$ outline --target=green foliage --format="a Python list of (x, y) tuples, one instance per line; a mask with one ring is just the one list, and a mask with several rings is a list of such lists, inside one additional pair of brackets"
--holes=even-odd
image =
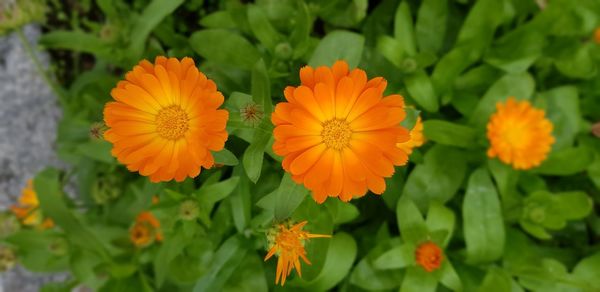
[[(600, 26), (600, 3), (594, 0), (519, 1), (515, 0), (332, 0), (270, 0), (244, 1), (92, 0), (88, 1), (48, 1), (45, 30), (38, 44), (53, 56), (52, 69), (61, 85), (63, 115), (57, 135), (56, 152), (69, 166), (68, 171), (45, 169), (33, 179), (43, 217), (52, 219), (56, 227), (45, 229), (26, 226), (14, 228), (1, 216), (0, 244), (13, 248), (21, 265), (35, 272), (70, 271), (69, 280), (46, 285), (41, 291), (68, 291), (80, 285), (99, 291), (450, 291), (600, 291), (600, 245), (600, 141), (591, 131), (600, 118), (600, 90), (599, 83), (600, 45), (594, 41), (594, 29)], [(329, 66), (340, 59), (365, 70), (370, 78), (381, 76), (389, 82), (385, 94), (402, 94), (408, 107), (402, 126), (411, 130), (421, 116), (426, 144), (413, 150), (407, 165), (396, 168), (381, 197), (371, 194), (345, 202), (332, 197), (317, 205), (308, 190), (282, 169), (282, 158), (274, 153), (271, 114), (283, 98), (284, 87), (299, 85), (298, 71), (304, 66)], [(181, 182), (154, 183), (122, 166), (113, 156), (110, 143), (101, 139), (103, 108), (117, 82), (142, 59), (152, 60), (157, 56), (190, 57), (225, 96), (224, 108), (229, 112), (226, 149), (213, 153), (216, 166)], [(545, 161), (530, 170), (518, 170), (486, 155), (489, 145), (486, 128), (497, 104), (512, 96), (530, 102), (552, 122), (555, 141)], [(302, 277), (290, 274), (284, 287), (274, 286), (278, 256), (265, 262), (274, 226), (307, 221), (304, 231), (332, 236), (304, 242), (309, 265), (301, 262)], [(138, 214), (148, 210), (160, 221), (162, 238), (145, 247), (135, 247), (129, 236)], [(418, 247), (428, 241), (441, 248), (444, 257), (439, 268), (427, 273), (414, 257)], [(0, 3), (0, 33), (22, 26), (22, 17), (5, 18)], [(246, 110), (253, 109), (258, 113), (250, 118)]]

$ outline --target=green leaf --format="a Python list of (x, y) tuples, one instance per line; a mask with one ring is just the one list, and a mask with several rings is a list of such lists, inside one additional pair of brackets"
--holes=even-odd
[(267, 48), (272, 51), (276, 48), (275, 47), (280, 41), (282, 37), (272, 25), (261, 7), (257, 5), (247, 5), (247, 11), (248, 21), (251, 29), (257, 39)]
[(582, 219), (588, 216), (591, 212), (593, 208), (593, 201), (585, 192), (577, 191), (568, 192), (556, 193), (553, 204), (560, 215), (567, 220), (575, 220)]
[(465, 154), (455, 148), (439, 145), (435, 145), (425, 154), (424, 163), (417, 165), (413, 171), (409, 175), (402, 193), (412, 199), (421, 210), (426, 210), (428, 205), (432, 202), (444, 203), (451, 199), (457, 192), (466, 174), (466, 159)]
[(268, 286), (264, 271), (264, 267), (262, 259), (254, 253), (248, 253), (242, 262), (225, 285), (223, 291), (234, 292), (249, 292), (268, 291)]
[(467, 261), (474, 263), (480, 263), (494, 261), (501, 257), (503, 252), (505, 241), (505, 235), (503, 217), (497, 192), (488, 172), (485, 168), (479, 168), (473, 172), (469, 179), (467, 188), (463, 203), (463, 226), (467, 250)]
[[(256, 48), (247, 40), (243, 37), (229, 30), (223, 29), (208, 29), (194, 32), (190, 38), (190, 44), (197, 53), (206, 59), (221, 64), (234, 66), (249, 70), (252, 69), (260, 58), (260, 54)], [(239, 52), (245, 52), (242, 54)]]
[(410, 95), (415, 101), (420, 106), (425, 110), (430, 112), (434, 112), (438, 111), (439, 106), (437, 97), (435, 91), (427, 73), (423, 69), (416, 72), (407, 76), (405, 80), (406, 87)]
[(546, 44), (546, 35), (544, 31), (536, 26), (526, 24), (508, 33), (499, 39), (485, 56), (484, 60), (488, 63), (508, 73), (517, 73), (526, 71), (542, 54), (542, 50)]
[(427, 227), (420, 211), (410, 198), (402, 196), (399, 201), (396, 209), (397, 221), (403, 240), (407, 243), (415, 245), (419, 244), (427, 238), (428, 232)]
[(217, 11), (207, 15), (201, 18), (199, 22), (203, 27), (210, 28), (216, 28), (231, 29), (236, 27), (235, 23), (230, 12), (226, 10), (220, 10), (222, 11)]
[(144, 50), (146, 40), (154, 28), (160, 24), (163, 19), (174, 12), (184, 1), (182, 0), (154, 0), (147, 5), (141, 15), (135, 19), (130, 34), (130, 44), (128, 50), (127, 50), (132, 62), (136, 63), (140, 58)]
[[(68, 258), (66, 255), (67, 250), (65, 248), (68, 244), (62, 236), (53, 230), (20, 230), (3, 239), (3, 242), (14, 246), (18, 262), (27, 269), (36, 272), (53, 272), (64, 271), (68, 266)], [(60, 245), (62, 250), (52, 247)]]
[(512, 292), (512, 280), (509, 274), (503, 270), (498, 268), (492, 268), (488, 270), (488, 271), (481, 285), (478, 290), (480, 292), (494, 291), (503, 292)]
[(596, 252), (596, 253), (590, 256), (585, 258), (578, 263), (575, 267), (573, 271), (573, 276), (581, 282), (586, 284), (591, 287), (590, 291), (596, 290), (600, 290), (600, 280), (597, 276), (600, 269), (600, 252)]
[(257, 104), (260, 105), (266, 117), (269, 117), (273, 110), (271, 94), (271, 86), (267, 70), (264, 62), (261, 58), (254, 66), (252, 71), (251, 86), (251, 93), (253, 101)]
[(416, 28), (417, 43), (420, 51), (425, 51), (437, 53), (442, 47), (446, 32), (448, 13), (448, 0), (423, 0), (419, 9), (417, 17)]
[(34, 187), (37, 193), (43, 193), (43, 196), (38, 196), (44, 215), (49, 217), (66, 232), (72, 242), (87, 249), (96, 253), (105, 259), (108, 259), (108, 253), (105, 247), (99, 239), (71, 212), (64, 201), (65, 197), (61, 189), (59, 178), (59, 174), (57, 170), (48, 168), (38, 174), (34, 180)]
[(217, 183), (209, 184), (210, 185), (205, 184), (199, 189), (195, 193), (194, 191), (194, 196), (209, 210), (211, 210), (215, 203), (224, 199), (231, 194), (238, 184), (241, 178), (235, 176)]
[(243, 171), (242, 167), (235, 167), (233, 173), (241, 178), (238, 187), (234, 191), (230, 197), (231, 208), (235, 226), (237, 230), (241, 233), (245, 230), (249, 223), (251, 219), (251, 199), (252, 199), (250, 187), (250, 182), (248, 178), (243, 175)]
[(239, 162), (235, 155), (230, 151), (224, 148), (223, 149), (223, 150), (216, 152), (211, 153), (214, 155), (215, 164), (220, 164), (230, 166), (235, 166), (239, 164)]
[(287, 172), (282, 178), (282, 179), (276, 194), (274, 210), (275, 219), (279, 221), (289, 218), (296, 209), (302, 202), (308, 193), (308, 190), (303, 187), (303, 186), (296, 183), (292, 180), (290, 175)]
[(475, 129), (462, 125), (442, 120), (427, 120), (423, 122), (423, 134), (427, 139), (438, 143), (444, 145), (466, 148), (473, 148), (477, 146), (476, 139), (476, 133)]
[(402, 280), (404, 273), (399, 270), (378, 270), (373, 267), (373, 261), (381, 256), (382, 254), (400, 244), (397, 238), (396, 240), (375, 241), (379, 243), (372, 249), (368, 252), (367, 256), (360, 260), (353, 270), (350, 276), (349, 281), (351, 284), (366, 290), (374, 291), (389, 290), (399, 286)]
[(586, 170), (593, 160), (594, 155), (593, 151), (586, 147), (582, 146), (574, 148), (568, 148), (561, 150), (551, 152), (548, 157), (539, 167), (532, 170), (535, 173), (546, 175), (559, 175), (563, 176), (568, 175), (572, 175)]
[(398, 269), (416, 265), (415, 264), (415, 252), (416, 248), (414, 244), (403, 244), (387, 251), (375, 259), (373, 263), (374, 268), (383, 270), (390, 269)]
[(220, 291), (236, 269), (242, 262), (247, 252), (246, 248), (243, 248), (242, 243), (237, 236), (232, 236), (223, 243), (217, 251), (213, 258), (213, 261), (210, 263), (208, 272), (195, 283), (193, 291), (197, 292), (204, 291)]
[(394, 36), (396, 40), (398, 40), (401, 45), (403, 50), (407, 55), (412, 56), (416, 54), (415, 34), (414, 32), (412, 16), (410, 10), (409, 4), (405, 1), (402, 1), (398, 7), (396, 11), (394, 23)]
[(77, 152), (85, 156), (101, 162), (112, 164), (116, 164), (116, 160), (111, 153), (112, 144), (104, 140), (96, 140), (87, 142), (78, 144), (76, 148)]
[(162, 242), (159, 249), (153, 262), (153, 266), (156, 278), (156, 285), (159, 289), (163, 285), (167, 274), (169, 270), (169, 264), (175, 257), (181, 253), (185, 246), (183, 232), (179, 229), (178, 231), (176, 228), (176, 232), (174, 232)]
[(400, 68), (402, 67), (402, 62), (404, 58), (404, 50), (402, 44), (397, 39), (384, 35), (378, 37), (377, 42), (376, 48), (378, 52), (382, 55), (389, 61), (397, 67)]
[(252, 143), (246, 149), (243, 156), (242, 161), (245, 170), (247, 175), (253, 183), (256, 183), (260, 177), (262, 169), (265, 149), (271, 140), (272, 134), (270, 130), (263, 130), (263, 128), (272, 128), (272, 124), (268, 119), (264, 119), (259, 127), (255, 130)]
[[(338, 283), (344, 279), (349, 272), (356, 258), (357, 252), (357, 246), (356, 242), (351, 235), (341, 232), (336, 234), (331, 238), (325, 261), (321, 272), (314, 278), (308, 282), (298, 279), (299, 286), (308, 291), (327, 291), (335, 287)], [(327, 240), (325, 239), (314, 239), (317, 240)]]
[(516, 97), (517, 100), (529, 99), (535, 91), (535, 81), (529, 73), (523, 72), (525, 73), (513, 74), (507, 74), (502, 77), (492, 85), (484, 95), (471, 115), (469, 121), (473, 125), (474, 125), (479, 129), (483, 129), (487, 123), (492, 113), (495, 112), (497, 103), (506, 101), (510, 97)]
[(539, 99), (546, 104), (546, 117), (552, 122), (553, 126), (552, 134), (555, 138), (555, 142), (553, 146), (553, 150), (558, 150), (567, 148), (573, 145), (576, 136), (580, 129), (580, 120), (581, 114), (579, 108), (579, 96), (577, 88), (573, 86), (564, 86), (562, 87), (558, 87), (540, 94)]
[(597, 67), (590, 53), (591, 49), (594, 44), (589, 43), (581, 46), (578, 46), (576, 51), (569, 54), (564, 57), (557, 60), (555, 64), (557, 69), (567, 77), (583, 79), (589, 79), (597, 73)]
[(346, 60), (351, 68), (357, 67), (361, 59), (364, 45), (364, 37), (359, 34), (347, 31), (337, 30), (329, 33), (320, 41), (308, 63), (309, 65), (314, 67), (323, 65), (330, 66), (337, 60)]
[(439, 282), (446, 287), (454, 291), (463, 291), (463, 285), (461, 280), (456, 271), (449, 260), (445, 260), (442, 264), (442, 266), (439, 277)]
[(438, 282), (436, 278), (432, 274), (427, 272), (420, 267), (411, 267), (407, 269), (407, 270), (401, 286), (399, 292), (410, 292), (414, 291), (425, 292), (432, 291), (430, 292), (435, 292)]
[(440, 243), (444, 246), (447, 246), (453, 234), (456, 219), (453, 211), (441, 204), (437, 203), (432, 203), (429, 208), (426, 221), (427, 228), (430, 232), (442, 230), (448, 232), (443, 242)]
[(297, 13), (295, 20), (296, 21), (290, 36), (289, 40), (294, 50), (293, 58), (296, 59), (304, 55), (310, 44), (309, 39), (311, 31), (313, 19), (311, 17), (310, 12), (308, 7), (304, 1), (301, 1), (297, 3), (299, 5)]
[(325, 205), (328, 209), (331, 214), (333, 219), (333, 223), (337, 225), (346, 223), (351, 221), (357, 218), (361, 214), (357, 207), (353, 204), (348, 202), (344, 202), (340, 200), (326, 200)]
[(39, 44), (46, 48), (57, 49), (64, 49), (93, 54), (101, 58), (109, 60), (113, 60), (114, 56), (111, 56), (112, 51), (111, 46), (100, 38), (94, 35), (80, 31), (76, 31), (54, 30), (42, 35), (39, 40)]

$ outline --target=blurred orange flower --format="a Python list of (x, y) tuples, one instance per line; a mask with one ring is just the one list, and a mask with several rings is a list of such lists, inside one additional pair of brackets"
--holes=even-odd
[(409, 155), (412, 153), (413, 149), (419, 147), (423, 145), (425, 141), (423, 134), (423, 124), (419, 115), (414, 126), (410, 131), (410, 138), (407, 142), (399, 143), (396, 145)]
[(327, 197), (338, 197), (344, 201), (365, 195), (368, 189), (377, 194), (383, 193), (386, 187), (384, 178), (392, 176), (395, 165), (405, 165), (409, 156), (395, 144), (409, 141), (409, 131), (399, 125), (405, 117), (403, 96), (398, 95), (382, 96), (387, 84), (383, 78), (379, 77), (368, 80), (365, 71), (358, 69), (350, 71), (345, 61), (337, 61), (331, 68), (323, 66), (314, 69), (308, 65), (300, 70), (301, 85), (297, 87), (288, 86), (284, 91), (287, 102), (282, 102), (277, 105), (271, 119), (274, 125), (274, 152), (284, 157), (282, 165), (297, 183), (301, 183), (312, 192), (313, 198), (319, 203), (323, 203)]
[(415, 253), (415, 259), (416, 263), (422, 267), (426, 272), (431, 272), (440, 268), (443, 260), (443, 251), (434, 242), (428, 241), (418, 246)]
[(498, 157), (503, 163), (510, 164), (516, 169), (529, 169), (533, 167), (538, 166), (545, 160), (555, 140), (552, 134), (553, 126), (551, 122), (545, 118), (545, 114), (543, 110), (533, 108), (528, 101), (517, 101), (514, 97), (510, 97), (505, 103), (497, 103), (496, 107), (497, 111), (491, 117), (487, 127), (487, 136), (491, 144), (486, 155), (491, 158)]
[(195, 177), (201, 172), (201, 167), (210, 168), (214, 163), (214, 158), (210, 151), (221, 151), (228, 136), (225, 129), (229, 114), (225, 109), (218, 109), (225, 99), (217, 89), (215, 83), (198, 70), (191, 58), (184, 58), (180, 61), (174, 58), (157, 57), (154, 64), (144, 60), (127, 73), (124, 81), (120, 81), (110, 94), (117, 101), (107, 103), (104, 109), (104, 121), (109, 128), (104, 134), (104, 138), (113, 144), (112, 154), (131, 171), (138, 171), (141, 175), (148, 176), (154, 182), (173, 180), (182, 181), (187, 177)]
[(45, 229), (53, 227), (54, 223), (52, 219), (48, 218), (44, 219), (41, 211), (39, 208), (39, 201), (37, 195), (33, 186), (32, 180), (29, 180), (26, 187), (22, 191), (22, 193), (19, 199), (19, 205), (15, 205), (11, 206), (11, 210), (15, 215), (24, 225), (31, 226), (39, 227)]
[(149, 245), (156, 240), (157, 241), (162, 241), (163, 239), (162, 233), (160, 227), (160, 223), (152, 213), (146, 211), (139, 214), (134, 224), (130, 230), (130, 240), (138, 247), (144, 247)]
[(594, 34), (594, 41), (598, 44), (600, 44), (600, 27), (599, 27), (595, 29)]
[(311, 264), (306, 255), (306, 251), (304, 247), (305, 241), (311, 238), (327, 238), (331, 235), (312, 234), (302, 230), (307, 223), (307, 221), (303, 221), (292, 226), (292, 224), (278, 224), (273, 231), (269, 233), (270, 249), (264, 260), (266, 261), (274, 255), (278, 256), (276, 276), (276, 284), (278, 284), (281, 279), (281, 286), (285, 284), (286, 279), (290, 274), (292, 270), (296, 269), (297, 273), (301, 278), (301, 264), (299, 260), (300, 258), (307, 264)]

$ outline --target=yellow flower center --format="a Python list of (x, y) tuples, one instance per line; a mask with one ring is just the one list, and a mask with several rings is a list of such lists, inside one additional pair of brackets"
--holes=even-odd
[(323, 141), (328, 148), (332, 148), (336, 150), (341, 150), (348, 146), (352, 134), (352, 130), (346, 120), (333, 119), (323, 123), (323, 129), (321, 134)]
[(189, 121), (188, 117), (185, 111), (180, 107), (176, 105), (174, 105), (161, 109), (158, 113), (155, 120), (158, 134), (163, 138), (170, 140), (175, 140), (179, 139), (183, 137), (187, 131), (189, 127), (188, 121)]
[(515, 121), (505, 128), (503, 134), (503, 140), (507, 142), (510, 145), (515, 148), (520, 149), (526, 146), (529, 139), (528, 134), (531, 132), (526, 129), (526, 125), (522, 123)]

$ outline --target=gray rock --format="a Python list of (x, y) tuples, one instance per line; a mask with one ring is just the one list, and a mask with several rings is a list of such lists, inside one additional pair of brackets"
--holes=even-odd
[[(34, 65), (23, 48), (17, 35), (13, 34), (0, 39), (0, 209), (4, 210), (14, 203), (28, 179), (32, 178), (37, 172), (49, 165), (60, 166), (59, 162), (54, 149), (57, 125), (61, 112), (57, 104), (57, 99), (36, 70)], [(10, 271), (0, 275), (0, 292), (4, 291), (9, 292), (17, 291), (21, 292), (38, 291), (42, 284), (51, 281), (61, 281), (65, 279), (65, 274), (52, 275), (31, 273), (20, 267), (16, 267)], [(35, 44), (40, 34), (39, 27), (33, 25), (25, 27), (24, 31), (31, 44)], [(49, 57), (46, 53), (38, 53), (44, 65), (48, 65)]]

